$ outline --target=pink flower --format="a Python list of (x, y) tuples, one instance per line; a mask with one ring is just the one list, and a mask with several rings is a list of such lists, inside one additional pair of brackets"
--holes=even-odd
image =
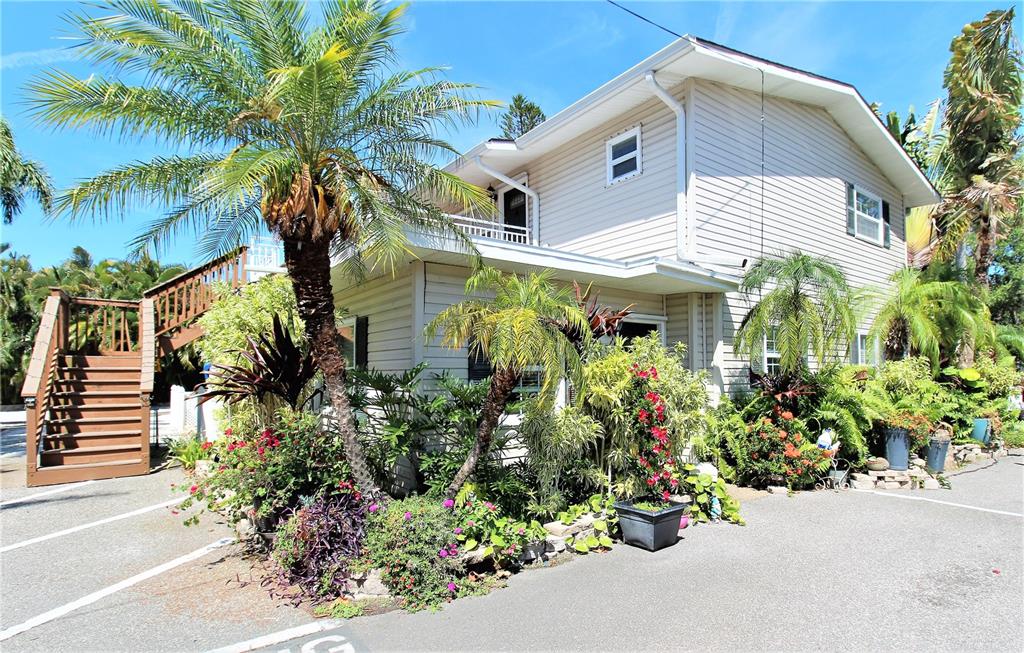
[(454, 500), (450, 499), (446, 499), (443, 503), (443, 507), (449, 509), (453, 508), (455, 504)]
[(485, 502), (485, 506), (490, 510), (492, 511), (495, 510), (495, 505), (489, 502)]
[(231, 436), (233, 432), (231, 428), (227, 428), (226, 430), (225, 428), (224, 434), (227, 436)]
[(454, 534), (458, 535), (463, 533), (463, 529), (460, 527), (456, 527), (453, 532), (454, 532)]
[(409, 522), (412, 518), (412, 513), (408, 511), (407, 510), (404, 514), (404, 520)]
[(438, 553), (439, 557), (443, 558), (447, 558), (449, 554), (449, 552), (445, 549), (440, 549)]
[(456, 584), (452, 582), (449, 582), (447, 587), (449, 592), (454, 592), (458, 589), (457, 588)]
[(197, 492), (198, 488), (198, 486), (196, 485), (192, 485), (190, 488), (190, 492), (191, 494), (195, 494)]
[(466, 523), (466, 526), (469, 527), (473, 527), (475, 524), (476, 523), (472, 520), (468, 520)]
[(378, 504), (374, 503), (373, 503), (368, 507), (368, 511), (371, 513), (375, 513), (379, 508)]
[(663, 491), (662, 496), (663, 500), (668, 501), (670, 497), (670, 494), (668, 490), (664, 490), (666, 491)]

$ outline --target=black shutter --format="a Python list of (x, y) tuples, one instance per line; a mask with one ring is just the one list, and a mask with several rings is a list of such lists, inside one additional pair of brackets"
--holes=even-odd
[(856, 235), (855, 195), (854, 185), (850, 183), (846, 183), (847, 211), (847, 233), (850, 235)]
[(883, 231), (883, 246), (886, 248), (890, 248), (891, 242), (891, 238), (890, 231), (891, 233), (890, 220), (890, 207), (888, 202), (884, 201), (882, 203)]
[(467, 377), (469, 382), (476, 382), (484, 380), (491, 376), (491, 368), (490, 363), (484, 354), (474, 347), (470, 347), (468, 358), (468, 372)]
[(355, 366), (361, 369), (365, 369), (368, 364), (368, 317), (357, 317), (355, 321)]

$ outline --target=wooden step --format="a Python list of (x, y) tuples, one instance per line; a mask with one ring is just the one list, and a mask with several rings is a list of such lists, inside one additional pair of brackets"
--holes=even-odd
[(79, 405), (71, 404), (55, 404), (50, 407), (57, 418), (71, 418), (75, 419), (123, 417), (130, 417), (138, 419), (143, 406), (138, 402), (132, 403), (87, 403)]
[(56, 398), (62, 400), (61, 404), (66, 404), (68, 399), (75, 400), (79, 400), (79, 402), (92, 404), (99, 403), (112, 403), (111, 401), (105, 402), (102, 400), (115, 400), (127, 398), (138, 398), (140, 394), (139, 390), (125, 389), (83, 390), (62, 390), (54, 392), (50, 395)]
[(85, 463), (44, 467), (29, 472), (27, 481), (29, 486), (41, 486), (59, 484), (88, 480), (102, 479), (147, 474), (149, 470), (148, 457), (142, 458), (128, 459), (103, 463)]
[(46, 420), (47, 432), (52, 434), (67, 433), (75, 434), (80, 433), (116, 430), (131, 428), (142, 425), (139, 415), (130, 416), (80, 417), (72, 417), (54, 418)]
[(120, 367), (133, 367), (137, 368), (141, 366), (141, 354), (136, 352), (120, 355), (63, 355), (60, 367), (76, 367), (97, 368)]
[(43, 437), (43, 449), (48, 450), (61, 448), (99, 446), (115, 446), (139, 443), (141, 438), (141, 429), (133, 429), (113, 430), (103, 430), (76, 432), (69, 432), (53, 433)]
[(137, 442), (133, 444), (66, 448), (45, 450), (40, 453), (43, 467), (58, 465), (64, 466), (81, 464), (114, 463), (129, 460), (136, 462), (140, 461), (141, 444)]

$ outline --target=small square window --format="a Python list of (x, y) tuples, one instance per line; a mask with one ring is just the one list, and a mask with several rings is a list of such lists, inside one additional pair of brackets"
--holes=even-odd
[(635, 127), (606, 141), (606, 159), (607, 181), (608, 185), (642, 174), (642, 147), (640, 127)]

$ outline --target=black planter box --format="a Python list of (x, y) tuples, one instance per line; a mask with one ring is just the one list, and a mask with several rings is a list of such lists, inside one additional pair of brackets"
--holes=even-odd
[[(642, 510), (634, 506), (632, 501), (614, 503), (624, 541), (628, 544), (651, 551), (655, 551), (673, 545), (677, 542), (680, 518), (687, 508), (687, 504), (672, 502), (670, 507), (657, 512)], [(641, 498), (636, 501), (656, 501), (653, 499)]]

